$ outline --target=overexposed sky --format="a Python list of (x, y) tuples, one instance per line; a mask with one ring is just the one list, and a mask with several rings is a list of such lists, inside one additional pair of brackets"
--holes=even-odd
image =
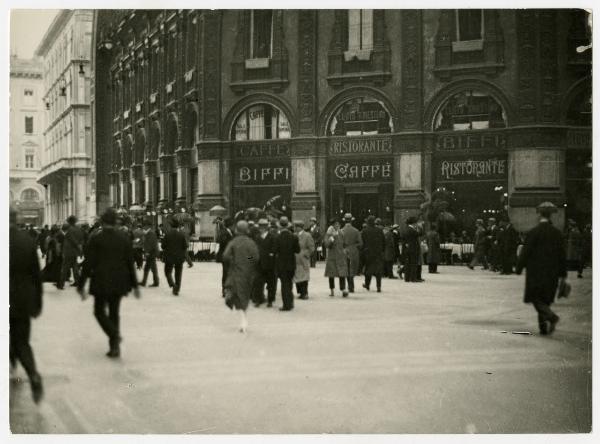
[(27, 10), (21, 9), (12, 9), (10, 17), (10, 54), (17, 54), (19, 58), (31, 58), (38, 46), (46, 31), (59, 10), (41, 9), (31, 9)]

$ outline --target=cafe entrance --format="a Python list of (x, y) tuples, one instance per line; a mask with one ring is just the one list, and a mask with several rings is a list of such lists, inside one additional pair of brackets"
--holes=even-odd
[(345, 186), (336, 186), (332, 187), (331, 197), (331, 212), (330, 217), (342, 218), (345, 213), (351, 213), (355, 219), (354, 224), (357, 228), (361, 229), (363, 224), (368, 216), (372, 215), (388, 222), (392, 221), (392, 198), (393, 188), (391, 184), (380, 184), (376, 185), (368, 184), (363, 185)]

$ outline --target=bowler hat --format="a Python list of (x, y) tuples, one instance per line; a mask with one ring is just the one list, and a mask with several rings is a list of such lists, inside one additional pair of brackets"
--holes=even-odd
[(303, 227), (304, 227), (304, 222), (301, 220), (296, 220), (293, 222), (294, 226)]
[(268, 226), (269, 224), (268, 220), (264, 218), (262, 218), (258, 220), (258, 225), (261, 226)]
[(345, 213), (344, 216), (344, 220), (347, 222), (351, 222), (352, 220), (352, 214), (350, 213)]
[(538, 213), (543, 216), (548, 216), (557, 211), (557, 208), (552, 202), (546, 201), (538, 205), (537, 208)]
[(286, 216), (282, 216), (279, 220), (279, 222), (280, 226), (285, 227), (289, 224), (289, 221), (287, 217)]

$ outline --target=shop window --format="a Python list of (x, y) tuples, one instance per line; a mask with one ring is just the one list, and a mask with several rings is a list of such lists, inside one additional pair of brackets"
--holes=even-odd
[(328, 127), (328, 135), (343, 136), (369, 135), (390, 133), (394, 131), (393, 126), (392, 118), (390, 114), (386, 109), (382, 102), (370, 97), (359, 97), (347, 101), (339, 107), (332, 117)]
[(33, 134), (34, 130), (34, 121), (32, 116), (26, 116), (25, 119), (25, 133), (28, 134)]
[(21, 193), (21, 201), (39, 201), (39, 193), (35, 190), (30, 188), (25, 190)]
[(249, 41), (250, 45), (249, 52), (249, 59), (271, 58), (272, 32), (272, 21), (273, 15), (272, 10), (252, 10), (250, 13), (250, 28)]
[(346, 62), (355, 57), (360, 60), (368, 60), (370, 57), (370, 53), (373, 48), (373, 10), (364, 9), (348, 10), (348, 41), (347, 50), (344, 54)]
[(434, 131), (452, 131), (501, 128), (506, 127), (506, 115), (504, 109), (492, 96), (485, 92), (474, 90), (466, 90), (453, 95), (443, 104), (434, 121)]
[(572, 101), (567, 113), (566, 124), (574, 126), (585, 126), (592, 127), (592, 96), (590, 91), (584, 91), (576, 96)]
[(32, 169), (34, 168), (34, 155), (32, 154), (26, 154), (25, 157), (25, 168)]
[(250, 107), (243, 111), (238, 117), (234, 124), (231, 136), (233, 140), (241, 141), (246, 140), (281, 139), (286, 139), (291, 137), (291, 132), (288, 118), (279, 109), (267, 104), (258, 104)]

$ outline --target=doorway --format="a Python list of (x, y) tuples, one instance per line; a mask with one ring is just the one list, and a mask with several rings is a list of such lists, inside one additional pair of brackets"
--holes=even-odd
[(342, 218), (345, 213), (351, 213), (355, 220), (353, 224), (356, 228), (361, 229), (368, 216), (372, 215), (391, 222), (393, 217), (392, 210), (392, 185), (386, 185), (341, 187), (332, 189), (332, 204), (330, 213), (332, 217)]

